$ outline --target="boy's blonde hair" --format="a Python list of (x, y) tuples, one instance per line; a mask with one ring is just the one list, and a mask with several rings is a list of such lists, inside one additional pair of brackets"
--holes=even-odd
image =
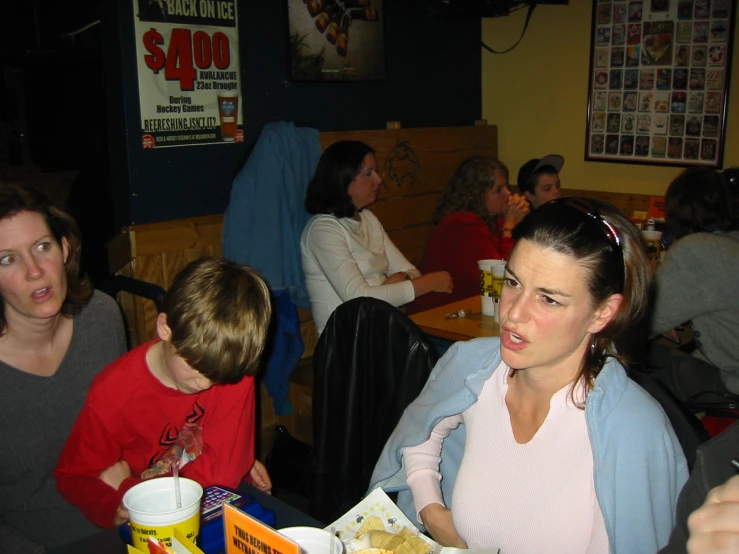
[(164, 299), (162, 312), (167, 316), (167, 324), (171, 331), (170, 341), (178, 354), (193, 368), (216, 384), (235, 384), (246, 376), (256, 374), (266, 341), (272, 313), (269, 289), (263, 279), (252, 269), (227, 260), (205, 257), (190, 263), (176, 275)]

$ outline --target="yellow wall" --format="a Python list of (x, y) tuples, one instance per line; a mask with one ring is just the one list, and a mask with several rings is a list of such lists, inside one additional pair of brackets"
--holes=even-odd
[[(499, 156), (511, 169), (511, 182), (515, 182), (519, 166), (529, 159), (555, 153), (563, 155), (566, 161), (561, 177), (564, 187), (592, 190), (628, 192), (663, 195), (668, 184), (682, 168), (584, 161), (592, 6), (592, 0), (571, 0), (568, 6), (537, 6), (522, 42), (509, 54), (496, 55), (483, 50), (482, 75), (482, 102), (483, 116), (489, 123), (499, 125)], [(525, 19), (526, 9), (521, 9), (507, 17), (482, 19), (482, 40), (494, 50), (505, 50), (519, 38)], [(739, 39), (735, 39), (733, 53), (733, 78), (724, 155), (724, 167), (739, 166)]]

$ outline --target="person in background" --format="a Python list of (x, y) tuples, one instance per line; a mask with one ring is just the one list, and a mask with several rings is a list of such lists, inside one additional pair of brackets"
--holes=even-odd
[(519, 195), (511, 195), (508, 186), (508, 169), (501, 161), (484, 157), (475, 157), (464, 160), (456, 170), (445, 190), (434, 215), (435, 228), (427, 242), (420, 268), (422, 272), (447, 271), (451, 274), (455, 286), (452, 295), (433, 293), (417, 299), (407, 310), (411, 314), (480, 294), (480, 276), (477, 261), (484, 259), (508, 259), (514, 244), (512, 236), (515, 228), (529, 212), (528, 203)]
[(531, 204), (533, 210), (546, 203), (561, 196), (561, 185), (559, 174), (564, 164), (564, 158), (559, 155), (548, 155), (540, 159), (531, 159), (520, 168), (518, 174), (517, 186)]
[(650, 331), (651, 338), (666, 333), (687, 322), (692, 321), (696, 350), (690, 355), (659, 343), (653, 343), (650, 348), (649, 371), (683, 401), (705, 391), (739, 393), (739, 350), (736, 339), (739, 326), (739, 298), (736, 294), (736, 276), (739, 272), (739, 234), (725, 181), (717, 171), (706, 168), (691, 168), (684, 171), (669, 184), (665, 199), (666, 207), (665, 224), (675, 240), (655, 274)]
[(650, 274), (638, 231), (619, 210), (605, 203), (576, 198), (556, 199), (531, 213), (516, 229), (517, 241), (506, 268), (500, 306), (500, 338), (487, 338), (455, 343), (435, 367), (419, 397), (409, 405), (381, 454), (370, 484), (398, 494), (398, 504), (409, 518), (417, 519), (439, 544), (464, 548), (499, 548), (507, 554), (550, 552), (619, 554), (654, 553), (668, 542), (678, 494), (688, 477), (687, 460), (661, 405), (627, 375), (625, 367), (634, 348), (632, 331), (646, 314)]
[(739, 458), (739, 424), (736, 423), (699, 447), (697, 453), (695, 466), (678, 499), (676, 514), (676, 523), (667, 545), (658, 554), (713, 553), (739, 553), (739, 478), (735, 477), (738, 471), (731, 461)]
[(126, 521), (129, 515), (121, 503), (125, 492), (143, 480), (171, 473), (176, 463), (180, 475), (195, 480), (205, 488), (214, 484), (234, 488), (248, 475), (258, 488), (269, 492), (271, 483), (264, 466), (255, 459), (255, 375), (264, 347), (272, 313), (268, 285), (251, 269), (231, 261), (205, 257), (191, 262), (177, 274), (165, 296), (156, 324), (158, 338), (136, 348), (109, 365), (94, 379), (82, 410), (62, 452), (54, 474), (60, 494), (79, 509), (93, 523), (102, 527), (112, 527)]
[(301, 238), (301, 258), (312, 309), (313, 318), (320, 335), (333, 311), (342, 303), (354, 298), (368, 296), (383, 300), (395, 306), (402, 306), (425, 294), (436, 292), (448, 297), (453, 291), (453, 281), (448, 271), (420, 272), (403, 255), (388, 237), (379, 221), (367, 207), (377, 200), (382, 179), (378, 173), (374, 149), (359, 141), (340, 141), (328, 147), (322, 154), (306, 194), (305, 209), (314, 216), (307, 223)]
[(73, 542), (99, 531), (57, 493), (52, 472), (94, 377), (108, 364), (126, 351), (125, 333), (119, 308), (112, 298), (93, 289), (88, 279), (80, 274), (80, 236), (75, 220), (58, 208), (42, 193), (32, 188), (14, 184), (0, 184), (0, 384), (0, 400), (4, 413), (0, 442), (5, 445), (0, 454), (0, 552), (38, 553)]

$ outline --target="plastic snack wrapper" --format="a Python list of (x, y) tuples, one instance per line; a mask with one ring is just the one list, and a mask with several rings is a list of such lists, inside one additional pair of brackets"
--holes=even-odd
[(174, 464), (180, 469), (195, 458), (202, 453), (204, 443), (202, 436), (202, 429), (199, 424), (186, 423), (182, 428), (176, 440), (167, 453), (166, 453), (158, 460), (141, 474), (141, 479), (148, 479), (166, 474), (170, 471)]
[(433, 554), (504, 554), (500, 549), (460, 549), (442, 546), (422, 533), (403, 513), (382, 489), (375, 489), (349, 511), (325, 528), (329, 533), (333, 529), (344, 544), (346, 554)]

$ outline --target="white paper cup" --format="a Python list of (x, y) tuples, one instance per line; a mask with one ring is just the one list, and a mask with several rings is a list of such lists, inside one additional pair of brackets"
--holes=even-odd
[(494, 264), (491, 268), (492, 271), (493, 287), (494, 315), (496, 322), (499, 322), (499, 308), (505, 272), (506, 262), (502, 261), (500, 263)]
[(481, 311), (482, 315), (494, 317), (495, 315), (495, 302), (493, 297), (485, 295), (481, 296)]
[(661, 243), (662, 231), (641, 230), (642, 235), (647, 255), (649, 260), (659, 260), (661, 252)]
[(142, 552), (148, 552), (147, 539), (151, 536), (171, 547), (175, 527), (188, 538), (194, 540), (200, 530), (200, 505), (203, 492), (202, 486), (195, 481), (185, 478), (179, 478), (182, 508), (177, 509), (173, 477), (161, 477), (144, 481), (131, 488), (123, 495), (123, 503), (129, 513), (133, 546)]
[(319, 528), (299, 526), (280, 529), (278, 532), (295, 542), (300, 546), (301, 554), (342, 554), (344, 549), (341, 539), (337, 536), (332, 539), (329, 531)]
[(502, 260), (485, 259), (477, 261), (480, 277), (480, 284), (481, 306), (482, 315), (489, 316), (495, 316), (495, 284), (493, 268), (500, 266), (505, 267), (506, 262)]
[(480, 296), (492, 296), (492, 276), (491, 265), (498, 260), (487, 259), (477, 261), (480, 277)]

